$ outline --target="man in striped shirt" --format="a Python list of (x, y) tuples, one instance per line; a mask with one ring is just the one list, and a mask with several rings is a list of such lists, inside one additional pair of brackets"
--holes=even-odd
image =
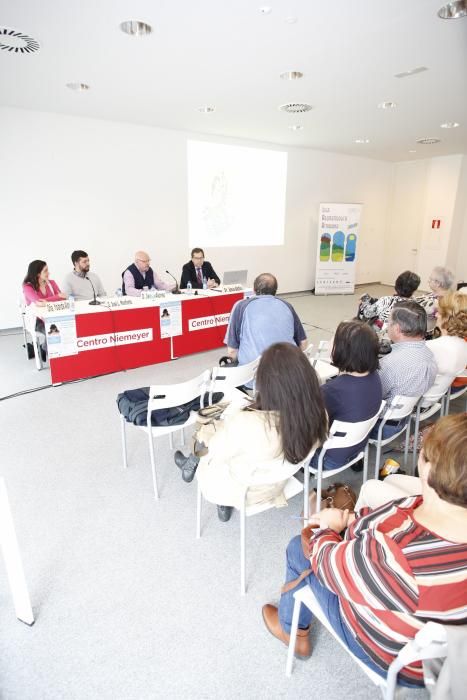
[[(288, 643), (293, 609), (293, 592), (308, 584), (320, 606), (337, 634), (352, 653), (383, 677), (400, 650), (430, 620), (444, 624), (467, 624), (467, 413), (443, 417), (428, 434), (418, 463), (423, 495), (398, 499), (373, 510), (364, 507), (353, 521), (348, 512), (332, 508), (322, 510), (314, 519), (319, 528), (311, 539), (305, 557), (300, 537), (293, 538), (287, 549), (286, 585), (278, 608), (270, 604), (263, 606), (263, 617), (268, 630), (284, 643)], [(311, 653), (308, 633), (312, 614), (302, 605), (295, 654), (307, 658)], [(423, 685), (422, 663), (414, 662), (399, 672), (400, 685)]]

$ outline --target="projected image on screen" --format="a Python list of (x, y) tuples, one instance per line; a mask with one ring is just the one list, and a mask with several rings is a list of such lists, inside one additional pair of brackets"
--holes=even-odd
[(189, 246), (252, 246), (281, 245), (284, 241), (285, 202), (287, 171), (287, 153), (276, 151), (198, 141), (187, 141), (188, 169), (188, 198)]

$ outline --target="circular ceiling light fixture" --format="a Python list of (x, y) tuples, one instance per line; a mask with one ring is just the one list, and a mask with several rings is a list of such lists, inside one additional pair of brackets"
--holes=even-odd
[(215, 112), (216, 109), (215, 106), (211, 106), (207, 105), (197, 108), (197, 110), (201, 113), (202, 113), (206, 114)]
[(397, 107), (397, 105), (395, 102), (389, 101), (384, 101), (378, 104), (378, 106), (379, 109), (387, 110), (388, 109), (393, 109)]
[(304, 113), (312, 110), (312, 106), (306, 103), (288, 103), (281, 105), (278, 109), (285, 112), (294, 114), (299, 113)]
[(271, 13), (272, 9), (270, 6), (263, 6), (259, 8), (259, 12), (264, 15), (267, 15)]
[(128, 20), (123, 22), (119, 25), (122, 32), (123, 32), (131, 36), (145, 36), (149, 35), (152, 31), (152, 26), (142, 21), (136, 20)]
[(299, 71), (287, 71), (280, 74), (280, 78), (284, 80), (297, 80), (302, 78), (303, 77), (303, 73)]
[(285, 18), (285, 22), (288, 24), (293, 24), (297, 23), (298, 19), (298, 17), (296, 16), (289, 16)]
[(414, 149), (412, 149), (407, 152), (414, 154), (412, 153), (416, 153), (416, 150)]
[(0, 27), (0, 50), (13, 53), (19, 53), (23, 54), (28, 53), (35, 53), (40, 49), (40, 45), (38, 41), (14, 29), (4, 27)]
[(423, 145), (432, 145), (440, 142), (440, 139), (439, 139), (435, 137), (422, 137), (424, 138), (417, 139), (416, 142)]
[(295, 125), (290, 125), (288, 128), (294, 131), (299, 131), (304, 129), (303, 125), (298, 125), (299, 124)]
[(456, 1), (447, 3), (447, 4), (439, 9), (437, 14), (439, 18), (444, 19), (458, 19), (467, 16), (467, 0), (458, 0)]
[(366, 144), (370, 143), (370, 139), (366, 138), (356, 138), (354, 142), (357, 144)]
[(445, 122), (440, 125), (441, 128), (446, 129), (451, 129), (456, 128), (460, 126), (460, 124), (456, 122)]
[(66, 87), (73, 91), (78, 92), (84, 92), (89, 90), (90, 88), (89, 84), (87, 84), (80, 82), (71, 82), (66, 84)]

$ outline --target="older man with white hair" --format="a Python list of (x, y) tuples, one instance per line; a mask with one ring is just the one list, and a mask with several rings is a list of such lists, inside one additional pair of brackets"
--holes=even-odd
[(141, 296), (141, 292), (146, 289), (157, 289), (170, 291), (175, 287), (175, 283), (167, 283), (160, 279), (150, 266), (151, 261), (149, 255), (144, 251), (136, 251), (134, 262), (126, 268), (122, 274), (122, 294), (136, 297)]
[(446, 267), (437, 266), (432, 270), (428, 282), (431, 292), (413, 299), (424, 308), (428, 317), (436, 317), (437, 303), (438, 299), (448, 293), (452, 289), (455, 277), (453, 272)]

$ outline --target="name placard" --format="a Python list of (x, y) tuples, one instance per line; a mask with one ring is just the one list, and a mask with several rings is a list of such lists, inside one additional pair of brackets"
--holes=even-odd
[(222, 285), (222, 292), (225, 293), (242, 292), (244, 288), (243, 289), (243, 285), (239, 284), (230, 284), (228, 285)]
[(70, 302), (67, 300), (62, 300), (64, 301), (47, 302), (46, 309), (48, 313), (54, 313), (66, 311), (70, 311)]
[(162, 290), (150, 290), (146, 291), (142, 291), (141, 295), (141, 299), (144, 300), (152, 300), (165, 299), (167, 296), (166, 292)]
[(134, 303), (132, 298), (126, 296), (122, 297), (118, 297), (110, 298), (105, 301), (105, 306), (109, 308), (123, 307), (133, 305)]

